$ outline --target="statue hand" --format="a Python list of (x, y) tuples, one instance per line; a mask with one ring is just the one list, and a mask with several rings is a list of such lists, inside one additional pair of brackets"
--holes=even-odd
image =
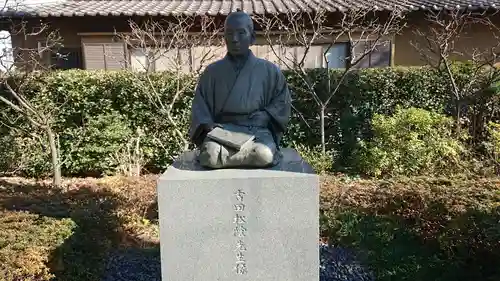
[(213, 124), (208, 124), (206, 130), (207, 130), (207, 134), (214, 129), (218, 127), (221, 128), (222, 128), (222, 125), (218, 123), (211, 123)]
[(209, 124), (204, 124), (204, 129), (206, 132), (207, 133), (208, 133), (214, 129), (214, 128), (219, 127), (223, 127), (220, 124), (216, 123), (213, 123)]
[(196, 146), (201, 146), (201, 145), (205, 139), (208, 133), (214, 129), (216, 127), (220, 127), (220, 125), (216, 123), (212, 123), (208, 124), (201, 124), (197, 134), (194, 140)]

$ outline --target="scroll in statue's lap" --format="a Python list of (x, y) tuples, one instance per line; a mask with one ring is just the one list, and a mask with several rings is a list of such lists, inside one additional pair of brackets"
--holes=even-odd
[(255, 127), (248, 130), (255, 135), (255, 139), (250, 143), (238, 151), (220, 144), (208, 138), (204, 141), (200, 148), (199, 160), (201, 165), (213, 168), (234, 167), (238, 166), (261, 167), (272, 165), (275, 160), (277, 148), (272, 135), (268, 129), (264, 128), (257, 128)]

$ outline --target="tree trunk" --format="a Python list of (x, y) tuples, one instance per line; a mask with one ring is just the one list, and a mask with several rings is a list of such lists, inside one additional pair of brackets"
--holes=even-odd
[(325, 106), (321, 106), (320, 115), (320, 122), (321, 138), (322, 152), (323, 156), (326, 155), (326, 151), (325, 134)]
[(46, 132), (48, 137), (51, 156), (52, 161), (53, 173), (53, 185), (56, 187), (61, 187), (61, 168), (60, 166), (58, 150), (55, 139), (55, 135), (50, 127), (46, 127)]
[(141, 157), (140, 148), (140, 144), (141, 132), (139, 128), (137, 130), (137, 137), (134, 155), (135, 167), (135, 176), (139, 177), (141, 172), (141, 165), (140, 161)]

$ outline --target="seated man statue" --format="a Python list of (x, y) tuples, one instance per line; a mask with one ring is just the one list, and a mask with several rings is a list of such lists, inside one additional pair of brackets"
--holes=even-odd
[[(252, 19), (244, 12), (238, 11), (230, 14), (226, 19), (224, 29), (224, 34), (227, 52), (225, 57), (207, 66), (200, 76), (192, 105), (191, 122), (189, 133), (190, 139), (199, 149), (198, 161), (203, 167), (216, 169), (234, 167), (263, 168), (277, 165), (281, 159), (279, 144), (290, 118), (291, 110), (291, 95), (283, 73), (276, 65), (266, 60), (255, 57), (249, 47), (255, 42), (255, 34)], [(241, 145), (230, 145), (239, 140)]]

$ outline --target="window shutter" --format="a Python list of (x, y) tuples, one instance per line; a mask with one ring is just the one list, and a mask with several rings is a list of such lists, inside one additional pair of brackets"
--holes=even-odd
[(84, 61), (85, 69), (92, 70), (94, 70), (105, 69), (104, 52), (104, 44), (99, 44), (94, 43), (90, 44), (85, 44), (83, 45), (84, 53)]
[[(214, 62), (224, 57), (226, 53), (226, 49), (221, 45), (210, 45), (208, 46), (201, 45), (197, 46), (193, 46), (192, 50), (193, 70), (195, 71), (202, 70), (209, 64)], [(256, 55), (257, 55), (255, 46), (252, 46)]]
[(83, 50), (85, 65), (85, 69), (94, 70), (104, 69), (105, 70), (116, 70), (126, 68), (127, 64), (125, 53), (125, 45), (119, 42), (107, 43), (109, 42), (103, 43), (97, 42), (94, 41), (89, 43), (87, 42), (83, 42)]
[(303, 58), (303, 68), (307, 69), (322, 68), (323, 57), (323, 53), (322, 46), (311, 46), (306, 52), (306, 47), (302, 46), (296, 46), (292, 47), (288, 47), (286, 55), (286, 63), (293, 67), (293, 62), (297, 64), (301, 63)]
[(286, 68), (286, 65), (283, 64), (279, 57), (283, 52), (282, 47), (283, 46), (277, 45), (266, 45), (265, 44), (264, 49), (266, 53), (264, 57), (266, 59), (273, 63), (282, 68)]
[(117, 70), (126, 68), (127, 62), (126, 64), (125, 53), (125, 47), (124, 43), (123, 43), (117, 42), (119, 43), (105, 43), (104, 46), (104, 57), (106, 65), (106, 70)]
[(179, 70), (184, 73), (188, 73), (191, 72), (192, 64), (192, 58), (191, 49), (189, 48), (180, 48), (182, 49), (178, 49), (178, 59), (177, 63), (181, 65), (179, 65), (180, 69)]

